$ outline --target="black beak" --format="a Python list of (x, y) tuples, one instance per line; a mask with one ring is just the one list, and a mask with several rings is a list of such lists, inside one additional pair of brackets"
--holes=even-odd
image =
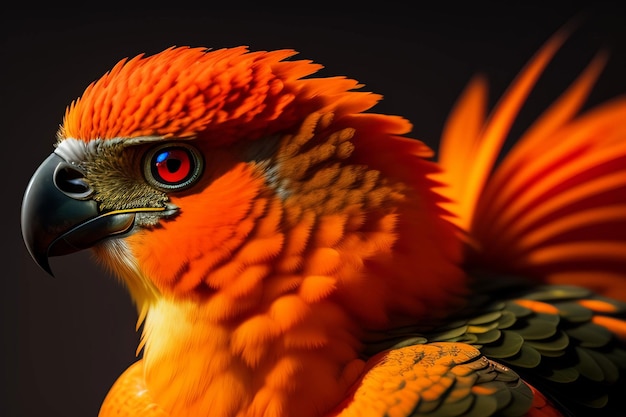
[(53, 275), (48, 262), (48, 257), (68, 254), (88, 248), (110, 236), (124, 234), (132, 229), (135, 217), (134, 212), (100, 212), (96, 201), (92, 199), (93, 191), (88, 184), (83, 171), (75, 165), (69, 163), (53, 152), (38, 168), (28, 184), (22, 204), (21, 221), (23, 238), (30, 253), (39, 266), (51, 275)]

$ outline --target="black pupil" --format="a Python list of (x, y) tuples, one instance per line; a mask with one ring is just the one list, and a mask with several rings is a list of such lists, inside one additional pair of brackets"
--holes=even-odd
[(167, 159), (166, 164), (168, 171), (173, 173), (174, 172), (178, 171), (178, 170), (181, 166), (181, 161), (178, 159), (171, 158)]

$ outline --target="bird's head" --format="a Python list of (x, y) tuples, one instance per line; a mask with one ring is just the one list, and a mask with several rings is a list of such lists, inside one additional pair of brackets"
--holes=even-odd
[[(356, 81), (342, 77), (316, 78), (310, 76), (322, 67), (307, 60), (292, 60), (295, 51), (251, 52), (243, 47), (210, 51), (200, 48), (174, 47), (152, 56), (123, 60), (85, 90), (84, 94), (67, 108), (54, 151), (33, 176), (23, 200), (22, 223), (24, 240), (33, 258), (49, 273), (48, 258), (93, 247), (98, 258), (125, 281), (136, 299), (145, 299), (153, 294), (167, 294), (176, 297), (204, 297), (219, 291), (229, 300), (246, 295), (257, 300), (301, 288), (312, 299), (321, 297), (337, 288), (337, 278), (353, 276), (370, 259), (386, 258), (391, 248), (409, 251), (409, 242), (398, 242), (398, 227), (420, 232), (429, 243), (422, 252), (428, 259), (434, 236), (450, 226), (438, 219), (437, 198), (427, 177), (435, 168), (425, 160), (432, 152), (419, 141), (398, 136), (407, 133), (412, 126), (401, 117), (364, 113), (381, 98), (377, 95), (356, 90), (361, 87)], [(433, 217), (430, 222), (409, 218), (417, 213)], [(280, 274), (281, 280), (259, 287), (262, 281)], [(245, 309), (246, 301), (239, 300), (236, 309)], [(411, 215), (399, 218), (398, 211), (405, 210)], [(233, 313), (232, 305), (219, 314)]]

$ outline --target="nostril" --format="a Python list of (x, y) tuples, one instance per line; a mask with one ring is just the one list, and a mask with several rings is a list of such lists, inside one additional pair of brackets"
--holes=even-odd
[(67, 195), (75, 199), (86, 199), (90, 197), (93, 192), (93, 190), (89, 185), (86, 180), (83, 172), (74, 166), (67, 163), (61, 163), (56, 167), (54, 174), (54, 184), (58, 189)]

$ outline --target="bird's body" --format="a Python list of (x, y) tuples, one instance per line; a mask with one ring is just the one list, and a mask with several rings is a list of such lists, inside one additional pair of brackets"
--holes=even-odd
[[(626, 214), (625, 127), (618, 117), (626, 115), (626, 102), (618, 100), (584, 119), (573, 117), (600, 64), (596, 62), (565, 99), (503, 167), (511, 177), (487, 179), (509, 121), (561, 40), (558, 36), (543, 49), (488, 123), (478, 109), (485, 89), (477, 80), (468, 91), (452, 117), (439, 164), (428, 160), (434, 153), (419, 141), (405, 137), (412, 125), (400, 117), (367, 112), (381, 97), (356, 90), (360, 86), (351, 79), (310, 77), (321, 67), (308, 61), (289, 60), (294, 51), (250, 52), (244, 47), (210, 51), (199, 48), (172, 48), (155, 55), (120, 62), (68, 108), (55, 151), (35, 177), (54, 176), (54, 198), (34, 178), (25, 197), (23, 220), (25, 238), (33, 256), (47, 269), (45, 258), (92, 246), (98, 259), (124, 281), (137, 305), (142, 333), (142, 358), (119, 378), (102, 405), (101, 417), (258, 416), (350, 416), (563, 415), (578, 401), (611, 413), (626, 380), (626, 305), (590, 291), (615, 290), (626, 286)], [(540, 161), (528, 162), (542, 136), (575, 129), (580, 134)], [(77, 220), (72, 225), (53, 216), (32, 224), (30, 218), (52, 199), (71, 198), (69, 211)], [(532, 208), (551, 191), (557, 198)], [(563, 177), (571, 180), (569, 189), (558, 186)]]

